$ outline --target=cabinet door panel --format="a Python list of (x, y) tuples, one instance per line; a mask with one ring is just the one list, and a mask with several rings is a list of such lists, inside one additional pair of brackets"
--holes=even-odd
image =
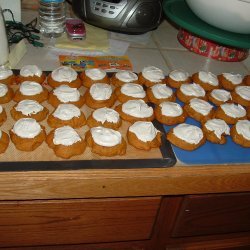
[(0, 202), (0, 247), (7, 246), (25, 246), (63, 244), (70, 244), (89, 243), (121, 241), (149, 239), (160, 204), (160, 197), (156, 198), (126, 199), (98, 199), (92, 200), (42, 201), (8, 202)]
[(204, 195), (193, 195), (185, 197), (178, 214), (176, 222), (172, 232), (172, 237), (196, 236), (201, 235), (208, 235), (229, 233), (250, 231), (250, 194), (244, 193), (239, 194), (226, 194)]

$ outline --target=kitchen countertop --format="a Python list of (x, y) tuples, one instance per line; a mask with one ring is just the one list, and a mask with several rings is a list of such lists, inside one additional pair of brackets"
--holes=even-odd
[[(198, 166), (183, 166), (179, 163), (175, 167), (163, 169), (96, 170), (57, 171), (9, 172), (0, 172), (0, 200), (29, 199), (44, 199), (110, 197), (141, 196), (192, 194), (210, 193), (250, 191), (250, 164)], [(144, 66), (153, 65), (162, 69), (167, 75), (170, 70), (181, 68), (187, 71), (191, 74), (200, 70), (207, 70), (217, 74), (223, 72), (233, 72), (243, 74), (250, 74), (250, 59), (248, 58), (243, 62), (232, 63), (221, 62), (197, 55), (188, 51), (179, 44), (176, 38), (178, 30), (164, 20), (157, 30), (153, 31), (151, 37), (146, 45), (131, 43), (127, 53), (133, 64), (135, 72), (139, 72)], [(36, 64), (42, 67), (43, 70), (50, 70), (60, 66), (55, 56), (51, 54), (49, 48), (36, 48), (28, 45), (28, 52), (18, 64), (17, 69), (27, 64)]]

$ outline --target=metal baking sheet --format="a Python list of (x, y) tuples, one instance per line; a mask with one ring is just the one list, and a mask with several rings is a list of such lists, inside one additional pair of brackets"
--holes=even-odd
[[(91, 169), (117, 169), (150, 168), (164, 168), (173, 166), (177, 161), (173, 152), (171, 144), (166, 140), (163, 125), (155, 120), (153, 123), (162, 133), (162, 144), (160, 148), (154, 149), (147, 151), (139, 150), (134, 148), (127, 143), (127, 152), (124, 156), (106, 157), (102, 157), (92, 153), (90, 148), (88, 146), (81, 156), (75, 156), (68, 160), (61, 159), (54, 154), (53, 150), (49, 148), (45, 142), (32, 152), (24, 152), (17, 150), (11, 141), (10, 144), (5, 153), (0, 155), (0, 171), (53, 171), (68, 170)], [(1, 127), (2, 131), (8, 132), (12, 127), (15, 122), (10, 115), (10, 110), (15, 103), (13, 100), (7, 104), (1, 104), (6, 110), (8, 119)], [(126, 141), (126, 133), (129, 123), (123, 121), (123, 125), (119, 131), (121, 132)], [(85, 105), (81, 109), (87, 118), (92, 110)], [(87, 124), (85, 126), (77, 130), (83, 138), (85, 133), (88, 129)], [(47, 102), (41, 103), (48, 108), (50, 113), (55, 109), (49, 104)], [(45, 120), (40, 123), (46, 127), (46, 133), (48, 133), (51, 129)], [(10, 86), (15, 90), (19, 87), (14, 85)], [(80, 91), (84, 94), (85, 88), (81, 87)], [(46, 83), (43, 85), (50, 90)], [(17, 69), (13, 73), (18, 74)]]

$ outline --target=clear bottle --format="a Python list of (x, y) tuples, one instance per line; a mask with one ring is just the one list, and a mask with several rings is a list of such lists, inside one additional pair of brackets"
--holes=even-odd
[(61, 36), (65, 29), (66, 12), (65, 1), (63, 0), (40, 0), (39, 13), (39, 23), (40, 31), (44, 36), (49, 37), (57, 37)]

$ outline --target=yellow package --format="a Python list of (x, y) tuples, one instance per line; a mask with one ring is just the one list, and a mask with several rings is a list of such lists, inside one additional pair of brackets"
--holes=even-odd
[(107, 31), (93, 26), (91, 25), (85, 24), (86, 32), (86, 39), (84, 40), (73, 40), (68, 37), (66, 33), (64, 33), (61, 37), (57, 38), (56, 42), (55, 47), (63, 49), (67, 49), (88, 50), (86, 51), (92, 50), (106, 52), (108, 52), (109, 48), (109, 44), (108, 33)]

